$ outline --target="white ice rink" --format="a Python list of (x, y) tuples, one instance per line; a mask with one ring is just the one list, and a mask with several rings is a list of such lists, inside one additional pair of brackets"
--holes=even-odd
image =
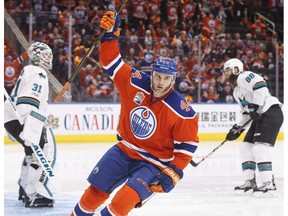
[[(234, 186), (242, 184), (240, 163), (238, 153), (238, 147), (241, 142), (227, 142), (208, 158), (195, 168), (190, 165), (185, 169), (185, 175), (183, 179), (176, 187), (173, 191), (167, 194), (157, 194), (141, 208), (132, 210), (130, 216), (137, 216), (235, 216), (284, 216), (284, 194), (283, 190), (284, 168), (284, 151), (283, 142), (278, 141), (275, 147), (272, 151), (274, 171), (278, 194), (277, 198), (256, 198), (249, 196), (243, 197), (234, 195), (233, 190)], [(54, 208), (30, 209), (24, 207), (23, 203), (17, 200), (18, 196), (18, 187), (17, 182), (20, 172), (20, 166), (24, 155), (23, 148), (19, 145), (5, 145), (4, 150), (4, 210), (5, 216), (43, 215), (56, 216), (69, 216), (74, 206), (88, 185), (86, 179), (95, 164), (106, 150), (113, 144), (109, 143), (90, 143), (88, 144), (58, 144), (57, 155), (57, 160), (55, 168), (55, 176), (53, 180), (53, 188), (55, 192), (55, 203)], [(222, 142), (202, 142), (198, 149), (194, 159), (197, 162)]]

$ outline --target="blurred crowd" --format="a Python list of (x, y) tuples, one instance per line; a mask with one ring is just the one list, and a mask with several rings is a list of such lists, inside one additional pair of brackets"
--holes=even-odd
[[(124, 60), (132, 66), (146, 73), (150, 73), (155, 59), (160, 56), (167, 56), (175, 59), (178, 64), (178, 75), (175, 85), (175, 89), (186, 97), (188, 102), (199, 102), (214, 103), (218, 102), (233, 103), (232, 89), (223, 76), (223, 63), (233, 56), (242, 60), (246, 70), (251, 70), (264, 76), (267, 81), (268, 85), (274, 85), (276, 52), (279, 57), (279, 71), (283, 77), (283, 36), (273, 32), (269, 32), (267, 23), (260, 17), (254, 19), (257, 11), (276, 23), (283, 23), (283, 1), (279, 0), (272, 1), (260, 0), (249, 1), (239, 0), (154, 0), (148, 1), (130, 0), (119, 14), (121, 19), (121, 33), (119, 39), (120, 51)], [(5, 7), (28, 40), (29, 26), (27, 18), (32, 10), (35, 21), (33, 28), (33, 41), (41, 41), (46, 43), (52, 48), (54, 56), (52, 73), (63, 85), (68, 79), (68, 69), (69, 63), (68, 48), (68, 26), (71, 21), (73, 34), (72, 43), (72, 70), (77, 66), (100, 33), (99, 21), (106, 10), (114, 10), (122, 1), (114, 0), (104, 0), (100, 1), (86, 0), (79, 1), (65, 0), (10, 0), (5, 2)], [(108, 76), (104, 73), (99, 61), (99, 46), (97, 46), (81, 69), (79, 74), (73, 82), (72, 101), (114, 101), (118, 97), (117, 90)], [(21, 69), (23, 59), (27, 58), (27, 54), (15, 53), (9, 44), (9, 40), (5, 37), (5, 87), (12, 88)], [(235, 32), (228, 28), (228, 22), (241, 27)], [(15, 76), (12, 80), (13, 71)]]

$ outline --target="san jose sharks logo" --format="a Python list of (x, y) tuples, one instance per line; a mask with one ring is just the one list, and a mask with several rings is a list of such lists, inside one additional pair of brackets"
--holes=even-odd
[(249, 103), (245, 98), (244, 96), (242, 100), (239, 96), (239, 100), (242, 106), (245, 107), (249, 105)]
[(146, 139), (152, 136), (156, 130), (157, 124), (156, 118), (154, 114), (151, 110), (146, 107), (142, 106), (141, 106), (133, 109), (130, 113), (130, 126), (133, 133), (136, 138), (141, 139)]

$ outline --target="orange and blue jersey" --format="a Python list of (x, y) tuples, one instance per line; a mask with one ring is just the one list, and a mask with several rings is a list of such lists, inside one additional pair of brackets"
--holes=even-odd
[(105, 71), (110, 77), (118, 88), (121, 99), (121, 109), (119, 123), (117, 130), (118, 132), (119, 148), (123, 150), (129, 157), (139, 160), (144, 160), (160, 168), (164, 168), (171, 163), (177, 166), (178, 168), (183, 169), (187, 166), (197, 148), (199, 142), (198, 135), (198, 117), (193, 109), (180, 94), (173, 90), (156, 102), (152, 102), (152, 96), (150, 76), (131, 67), (124, 62), (119, 51), (117, 40), (106, 42), (102, 42), (100, 49), (100, 61)]

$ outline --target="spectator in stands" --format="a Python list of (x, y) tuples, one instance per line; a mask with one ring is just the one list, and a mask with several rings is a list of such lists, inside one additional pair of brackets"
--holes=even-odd
[(147, 10), (147, 17), (148, 17), (150, 21), (148, 22), (153, 26), (159, 26), (160, 24), (161, 18), (160, 1), (161, 0), (151, 0), (153, 1), (149, 1)]
[(4, 86), (10, 96), (10, 94), (15, 85), (21, 70), (23, 65), (23, 61), (28, 57), (27, 52), (24, 52), (24, 53), (15, 59), (10, 55), (7, 55), (4, 59)]
[(86, 11), (88, 10), (84, 4), (85, 3), (81, 0), (77, 2), (79, 3), (78, 4), (73, 10), (73, 14), (75, 18), (76, 23), (75, 28), (76, 26), (76, 31), (79, 32), (84, 28), (85, 20), (86, 22), (88, 18), (87, 15), (88, 12)]
[(105, 91), (104, 89), (100, 89), (99, 86), (99, 85), (96, 79), (92, 79), (90, 84), (89, 85), (86, 89), (85, 92), (87, 95), (91, 96), (90, 100), (88, 101), (97, 101), (96, 98), (102, 95), (105, 95)]
[[(123, 24), (122, 34), (119, 39), (123, 57), (138, 65), (139, 53), (146, 47), (145, 43), (152, 43), (157, 57), (160, 55), (173, 58), (178, 55), (180, 66), (187, 57), (191, 59), (196, 56), (196, 62), (200, 61), (202, 70), (201, 74), (205, 75), (204, 67), (211, 64), (213, 57), (220, 63), (220, 69), (222, 64), (220, 59), (226, 56), (229, 50), (229, 56), (241, 57), (246, 69), (252, 68), (255, 55), (259, 55), (259, 59), (263, 62), (265, 72), (274, 70), (273, 63), (267, 61), (269, 51), (274, 53), (276, 42), (279, 49), (279, 69), (283, 68), (283, 47), (276, 33), (273, 38), (278, 38), (271, 43), (265, 42), (265, 49), (262, 48), (262, 44), (258, 42), (259, 38), (251, 34), (254, 30), (242, 37), (248, 31), (242, 27), (235, 36), (235, 40), (231, 42), (232, 38), (231, 33), (225, 32), (225, 42), (220, 38), (223, 22), (217, 25), (216, 18), (227, 16), (230, 22), (229, 17), (241, 23), (245, 22), (244, 15), (248, 2), (243, 0), (201, 1), (201, 4), (194, 0), (170, 1), (155, 0), (147, 1), (133, 0), (128, 2), (120, 14)], [(24, 33), (24, 35), (28, 35), (28, 25), (26, 21), (28, 12), (35, 10), (42, 13), (49, 12), (48, 21), (37, 19), (37, 22), (42, 22), (43, 29), (33, 29), (36, 33), (33, 38), (49, 44), (53, 50), (54, 60), (58, 64), (53, 64), (53, 72), (61, 82), (67, 81), (68, 55), (66, 48), (68, 43), (68, 28), (69, 15), (72, 15), (72, 29), (73, 33), (72, 46), (72, 51), (84, 45), (84, 49), (91, 46), (93, 39), (90, 35), (99, 35), (99, 17), (102, 17), (104, 11), (111, 7), (115, 8), (119, 5), (119, 1), (108, 1), (93, 1), (85, 0), (78, 1), (66, 0), (64, 1), (49, 1), (49, 4), (44, 1), (37, 1), (38, 4), (28, 1), (14, 2), (10, 1), (5, 3), (6, 8), (16, 20), (16, 23)], [(251, 1), (248, 6), (253, 3), (254, 7), (254, 11), (248, 11), (248, 16), (265, 5), (258, 5), (263, 1)], [(202, 44), (201, 51), (203, 55), (198, 59), (199, 38)], [(133, 17), (137, 17), (135, 23), (127, 23), (128, 17)], [(82, 27), (75, 25), (79, 19), (79, 15), (85, 18), (81, 22)], [(65, 47), (59, 48), (57, 44), (60, 39), (64, 41)], [(98, 48), (91, 55), (98, 60)], [(81, 62), (81, 57), (76, 55), (76, 63)], [(204, 23), (201, 14), (210, 20)], [(189, 67), (187, 75), (191, 78), (192, 71)], [(178, 35), (174, 40), (176, 46), (172, 47), (174, 35)], [(279, 5), (275, 6), (269, 5), (272, 10), (279, 7)], [(266, 12), (269, 13), (268, 6), (269, 1), (266, 5)], [(130, 41), (122, 38), (129, 37)], [(279, 18), (281, 18), (281, 11), (279, 11)], [(205, 29), (201, 27), (206, 23)], [(271, 12), (267, 17), (272, 17)], [(269, 76), (275, 76), (274, 72)], [(210, 14), (213, 19), (209, 19)], [(212, 75), (211, 79), (216, 79)], [(132, 53), (128, 53), (130, 49)], [(146, 36), (146, 31), (149, 36)], [(132, 56), (134, 52), (135, 57)]]
[(146, 11), (147, 13), (146, 7), (146, 3), (145, 1), (137, 0), (133, 0), (131, 1), (132, 9), (132, 15), (131, 24), (130, 22), (131, 27), (135, 29), (139, 26), (140, 22), (141, 21), (143, 22), (141, 23), (146, 23), (147, 19), (147, 16)]
[(266, 38), (266, 33), (267, 27), (262, 21), (260, 18), (258, 18), (255, 23), (251, 26), (251, 31), (254, 39), (261, 40), (265, 40)]
[(175, 29), (177, 27), (178, 17), (178, 13), (179, 1), (177, 0), (170, 0), (172, 1), (167, 1), (166, 14), (167, 12), (169, 25), (170, 27), (171, 25), (172, 29)]
[(194, 101), (193, 98), (194, 95), (195, 97), (195, 87), (191, 82), (188, 77), (187, 74), (188, 73), (187, 68), (182, 68), (180, 71), (180, 75), (176, 77), (176, 79), (174, 87), (176, 91), (177, 91), (185, 97), (188, 97), (185, 99), (189, 99), (186, 101), (190, 103)]
[(152, 66), (154, 62), (156, 59), (156, 55), (154, 49), (152, 48), (152, 44), (148, 43), (146, 44), (146, 48), (140, 52), (140, 70), (143, 72), (150, 74), (152, 71)]
[(219, 102), (228, 103), (234, 103), (235, 101), (233, 97), (233, 90), (231, 86), (229, 84), (225, 83), (224, 86), (223, 90), (220, 95), (219, 100)]
[(219, 101), (219, 94), (216, 92), (215, 87), (214, 85), (209, 85), (206, 91), (205, 89), (202, 95), (201, 102), (212, 103), (220, 102)]
[(140, 57), (135, 52), (135, 50), (132, 46), (129, 50), (129, 52), (123, 57), (127, 60), (125, 61), (129, 61), (133, 67), (138, 65)]
[(93, 79), (95, 79), (99, 72), (99, 71), (96, 65), (94, 68), (91, 64), (87, 64), (85, 68), (81, 68), (80, 72), (79, 70), (80, 84), (80, 94), (83, 99), (84, 97), (86, 101), (87, 99), (86, 90), (89, 85), (91, 85)]
[(103, 73), (102, 75), (101, 82), (99, 82), (99, 86), (98, 84), (100, 90), (102, 90), (102, 92), (101, 96), (107, 97), (111, 97), (114, 90), (114, 85), (107, 73)]
[(233, 9), (234, 9), (233, 14), (234, 20), (241, 23), (244, 19), (245, 15), (245, 11), (247, 7), (247, 6), (244, 0), (234, 0), (234, 4)]
[(222, 23), (223, 21), (220, 19), (215, 19), (214, 14), (210, 12), (208, 16), (206, 16), (206, 14), (203, 10), (202, 13), (201, 13), (203, 21), (204, 27), (208, 29), (210, 33), (215, 33), (218, 25)]

